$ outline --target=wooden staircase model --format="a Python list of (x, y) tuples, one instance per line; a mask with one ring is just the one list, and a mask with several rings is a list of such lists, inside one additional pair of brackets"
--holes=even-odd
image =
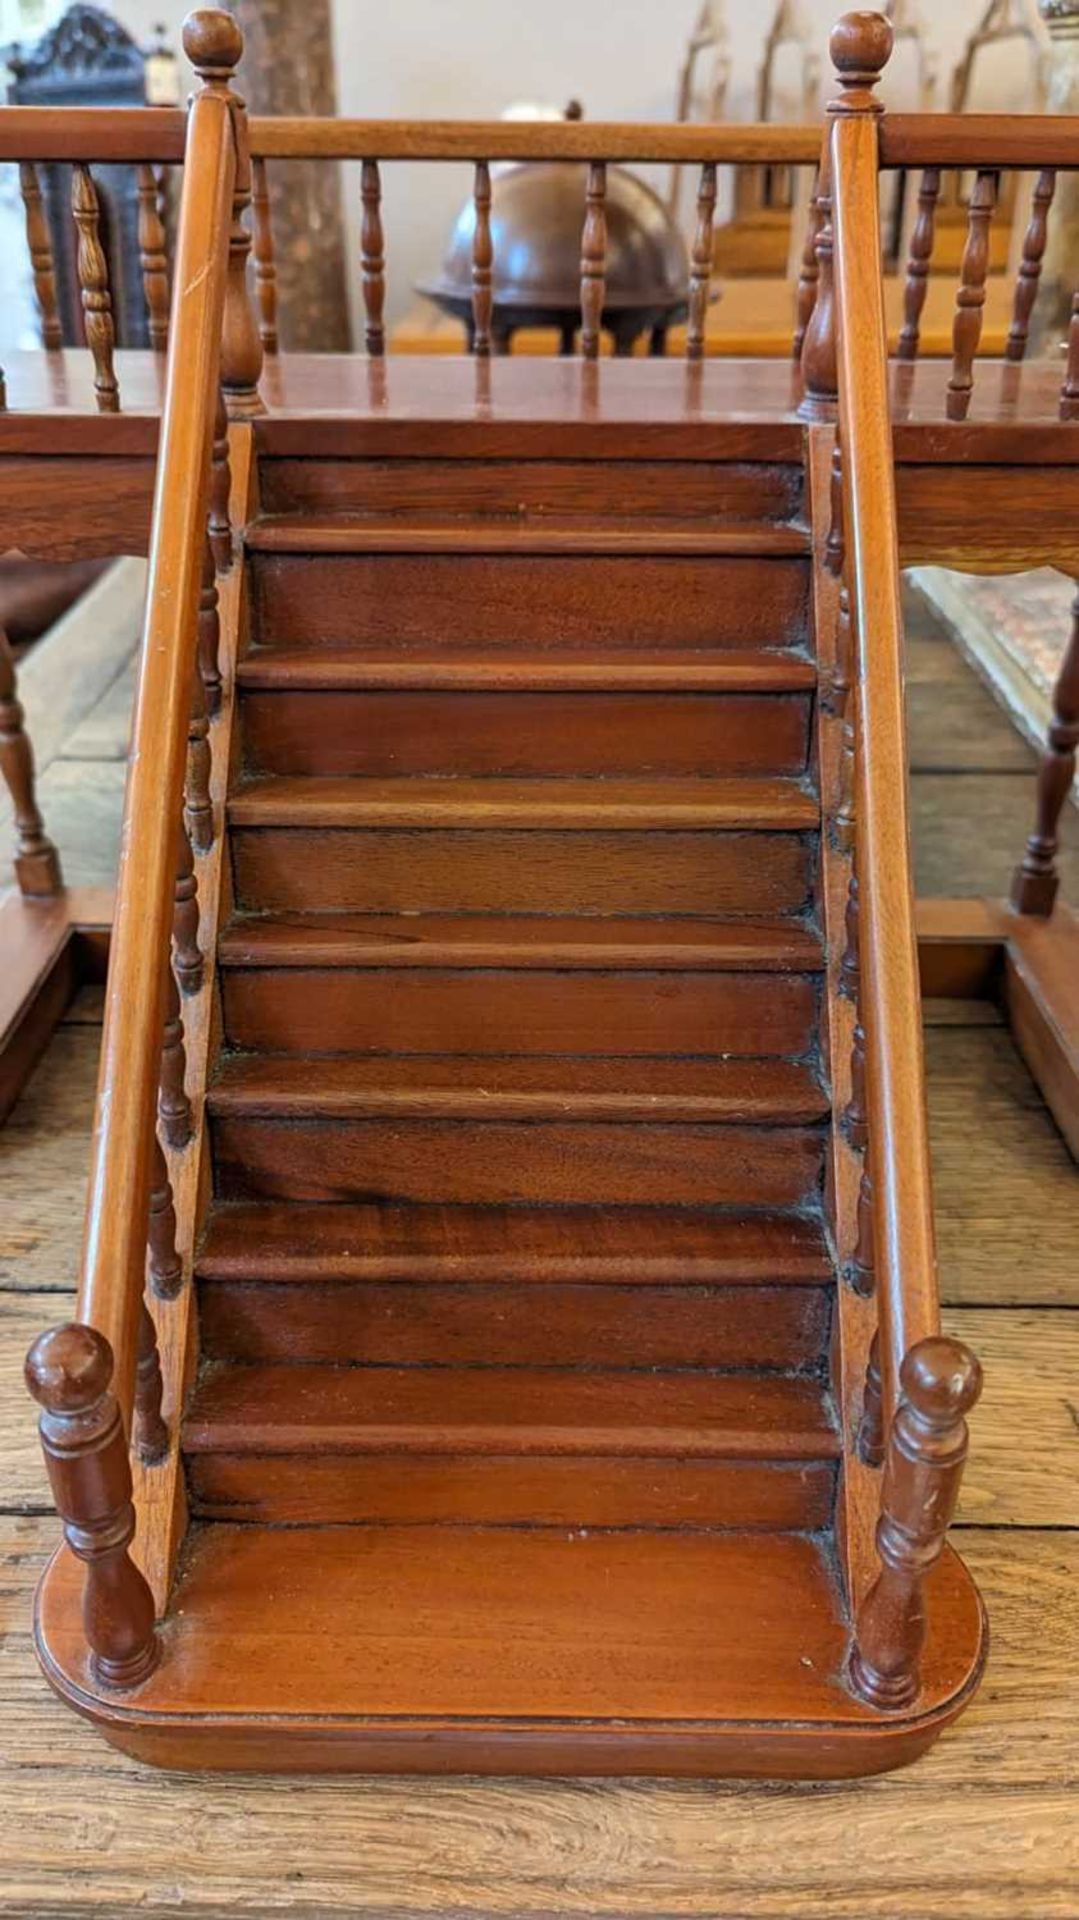
[[(620, 395), (640, 377), (641, 410), (604, 410), (598, 367), (460, 365), (424, 421), (391, 413), (276, 432), (234, 378), (230, 435), (216, 406), (221, 334), (233, 374), (253, 342), (233, 210), (247, 192), (244, 122), (228, 84), (240, 41), (227, 15), (189, 20), (184, 43), (204, 82), (191, 113), (142, 673), (111, 968), (80, 1320), (36, 1342), (27, 1366), (66, 1539), (38, 1596), (37, 1645), (51, 1683), (122, 1748), (162, 1765), (490, 1772), (850, 1775), (898, 1765), (922, 1751), (972, 1696), (985, 1652), (982, 1606), (946, 1539), (980, 1373), (937, 1319), (907, 835), (895, 504), (880, 299), (873, 81), (888, 54), (885, 22), (856, 15), (832, 39), (842, 81), (802, 424), (713, 418), (697, 372), (623, 368)], [(839, 433), (824, 401), (838, 351)], [(598, 221), (585, 260), (602, 273)]]

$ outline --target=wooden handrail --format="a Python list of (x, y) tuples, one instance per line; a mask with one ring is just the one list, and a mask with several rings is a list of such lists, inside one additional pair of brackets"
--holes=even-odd
[(831, 135), (839, 376), (839, 417), (846, 490), (847, 551), (858, 663), (857, 831), (858, 835), (860, 999), (866, 1042), (868, 1120), (874, 1173), (874, 1240), (886, 1405), (894, 1408), (903, 1360), (910, 1349), (940, 1328), (921, 1031), (921, 1010), (911, 873), (898, 542), (880, 248), (877, 121), (870, 115), (839, 115)]
[(546, 159), (576, 161), (701, 163), (712, 160), (730, 164), (777, 163), (816, 165), (821, 137), (817, 125), (613, 123), (580, 121), (387, 121), (321, 117), (254, 117), (250, 121), (251, 152), (254, 157), (453, 161)]
[[(816, 124), (732, 123), (728, 124), (368, 120), (330, 117), (253, 116), (250, 121), (250, 151), (255, 159), (355, 159), (453, 161), (553, 159), (581, 161), (816, 165), (821, 135)], [(896, 113), (883, 116), (879, 132), (879, 165), (884, 169), (928, 167), (1079, 170), (1079, 116)], [(181, 110), (146, 108), (67, 108), (0, 107), (0, 160), (177, 163), (184, 159), (186, 116)]]
[(181, 810), (220, 353), (235, 165), (232, 106), (226, 88), (207, 87), (191, 105), (176, 256), (170, 338), (156, 480), (145, 624), (125, 801), (115, 919), (111, 947), (77, 1317), (107, 1338), (114, 1355), (113, 1390), (130, 1432), (146, 1254), (147, 1226), (164, 1009), (164, 973), (173, 919), (177, 825)]
[(188, 116), (180, 109), (150, 108), (72, 108), (0, 106), (0, 159), (45, 162), (179, 163), (184, 159)]
[(1050, 165), (1061, 171), (1079, 169), (1079, 116), (1058, 115), (928, 114), (888, 114), (882, 118), (879, 131), (879, 165), (885, 169), (937, 166), (950, 168), (1036, 171)]

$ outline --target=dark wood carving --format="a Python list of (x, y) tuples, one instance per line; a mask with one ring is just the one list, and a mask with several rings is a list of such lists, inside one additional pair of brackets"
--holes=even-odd
[(131, 1689), (145, 1680), (156, 1666), (159, 1652), (151, 1591), (129, 1555), (135, 1529), (131, 1474), (120, 1411), (110, 1390), (114, 1359), (106, 1340), (91, 1327), (72, 1323), (46, 1332), (31, 1347), (25, 1366), (29, 1390), (42, 1409), (39, 1430), (50, 1484), (69, 1548), (86, 1566), (82, 1621), (96, 1679), (108, 1688)]
[[(8, 103), (35, 107), (143, 106), (146, 98), (146, 54), (117, 19), (99, 7), (77, 0), (37, 42), (13, 48), (6, 56), (11, 78)], [(95, 171), (101, 245), (105, 254), (117, 345), (141, 348), (152, 343), (140, 261), (138, 184), (134, 167), (103, 162)], [(56, 328), (43, 324), (43, 345), (82, 345), (85, 335), (71, 215), (72, 187), (70, 166), (49, 163), (36, 170), (41, 197), (41, 210), (54, 277)], [(36, 287), (44, 323), (47, 309), (40, 284)], [(34, 246), (42, 260), (45, 255), (39, 228)], [(166, 212), (159, 199), (159, 215), (164, 223)]]

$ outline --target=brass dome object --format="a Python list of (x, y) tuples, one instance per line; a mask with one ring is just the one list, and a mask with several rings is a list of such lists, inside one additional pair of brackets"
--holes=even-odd
[[(580, 266), (588, 168), (584, 163), (539, 161), (492, 169), (493, 312), (491, 333), (496, 350), (507, 350), (513, 332), (524, 327), (557, 327), (563, 353), (571, 353), (580, 323)], [(653, 351), (662, 352), (666, 328), (686, 316), (689, 261), (683, 236), (660, 197), (633, 171), (609, 166), (605, 204), (607, 235), (603, 328), (612, 335), (616, 354), (628, 354), (641, 333), (651, 333)], [(420, 284), (418, 290), (464, 322), (472, 342), (472, 254), (476, 210), (470, 198), (458, 216), (438, 278)]]

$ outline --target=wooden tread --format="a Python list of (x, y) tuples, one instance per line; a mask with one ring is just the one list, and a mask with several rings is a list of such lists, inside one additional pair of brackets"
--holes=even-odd
[(303, 1056), (234, 1055), (226, 1058), (207, 1096), (211, 1112), (220, 1116), (326, 1121), (409, 1116), (455, 1120), (578, 1120), (731, 1122), (793, 1126), (823, 1120), (830, 1111), (829, 1099), (812, 1063), (782, 1059), (678, 1058), (595, 1057), (491, 1056), (332, 1056), (313, 1061)]
[(644, 830), (810, 830), (819, 824), (819, 801), (804, 782), (787, 779), (708, 779), (647, 781), (567, 779), (358, 779), (281, 776), (246, 781), (233, 792), (228, 809), (231, 824), (241, 828), (425, 828), (475, 830), (639, 831)]
[(713, 1286), (768, 1285), (815, 1286), (831, 1280), (833, 1271), (819, 1214), (732, 1214), (715, 1210), (671, 1207), (560, 1208), (376, 1205), (315, 1206), (237, 1203), (213, 1208), (196, 1264), (198, 1276), (213, 1280), (258, 1278), (281, 1284), (423, 1281), (614, 1284), (618, 1286), (672, 1284)]
[[(844, 1683), (850, 1636), (826, 1543), (791, 1533), (580, 1532), (422, 1526), (287, 1529), (217, 1523), (192, 1530), (170, 1610), (169, 1655), (131, 1700), (97, 1685), (87, 1671), (79, 1625), (84, 1571), (69, 1553), (56, 1556), (45, 1576), (37, 1617), (39, 1652), (54, 1687), (136, 1758), (169, 1766), (261, 1770), (569, 1775), (854, 1776), (908, 1763), (924, 1750), (965, 1705), (979, 1677), (985, 1646), (984, 1621), (974, 1584), (950, 1549), (927, 1575), (927, 1685), (911, 1713), (880, 1715), (857, 1700)], [(303, 1606), (282, 1601), (302, 1588)]]
[(362, 1367), (214, 1365), (197, 1382), (183, 1427), (185, 1453), (282, 1453), (567, 1454), (821, 1461), (837, 1458), (840, 1444), (827, 1394), (817, 1380), (796, 1376), (630, 1370), (615, 1373), (551, 1368)]
[(290, 650), (282, 647), (257, 649), (237, 664), (237, 682), (244, 691), (351, 691), (409, 689), (445, 691), (595, 691), (721, 693), (778, 693), (808, 691), (816, 686), (817, 668), (809, 658), (796, 652), (672, 650), (568, 655), (493, 648), (424, 654), (395, 651), (368, 655), (336, 648)]
[(249, 523), (244, 536), (248, 552), (302, 554), (425, 553), (474, 554), (623, 554), (753, 556), (807, 555), (812, 549), (807, 527), (757, 522), (678, 520), (664, 516), (617, 518), (545, 515), (531, 520), (501, 520), (493, 516), (449, 519), (416, 515), (406, 520), (373, 514), (316, 519), (300, 515), (266, 516)]
[(238, 968), (447, 968), (597, 970), (645, 970), (819, 972), (823, 966), (823, 939), (814, 927), (780, 915), (767, 920), (564, 917), (531, 915), (309, 913), (237, 915), (221, 934), (218, 956), (223, 966)]

